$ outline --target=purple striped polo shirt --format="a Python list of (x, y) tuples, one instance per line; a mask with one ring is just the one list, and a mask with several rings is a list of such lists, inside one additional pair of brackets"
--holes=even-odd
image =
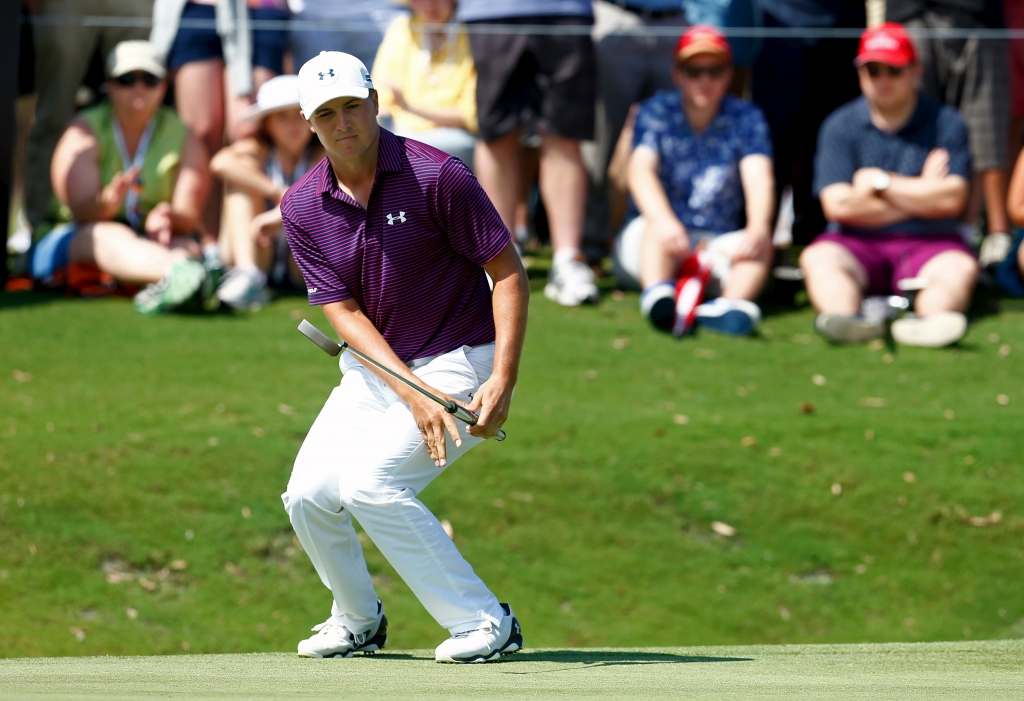
[(460, 160), (423, 143), (399, 137), (381, 128), (377, 172), (366, 210), (337, 186), (329, 160), (325, 158), (287, 191), (280, 207), (290, 249), (305, 279), (310, 305), (321, 305), (353, 298), (403, 362), (451, 351), (463, 345), (478, 345), (496, 340), (491, 295), (482, 265), (496, 257), (510, 241), (509, 232), (474, 176)]

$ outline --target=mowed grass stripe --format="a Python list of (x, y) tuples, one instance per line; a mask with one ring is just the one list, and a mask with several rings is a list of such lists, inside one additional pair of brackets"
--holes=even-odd
[(342, 660), (303, 660), (289, 654), (212, 655), (196, 656), (20, 659), (0, 660), (0, 699), (147, 698), (166, 696), (183, 699), (269, 699), (306, 698), (386, 699), (405, 698), (604, 698), (829, 699), (899, 698), (904, 699), (1018, 699), (1024, 697), (1020, 681), (1024, 670), (1024, 641), (992, 641), (971, 643), (877, 644), (834, 646), (777, 646), (548, 650), (525, 651), (495, 664), (465, 666), (437, 665), (430, 651), (415, 650)]

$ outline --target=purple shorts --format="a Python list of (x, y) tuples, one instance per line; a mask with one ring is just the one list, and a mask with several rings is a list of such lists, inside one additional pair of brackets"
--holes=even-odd
[(903, 234), (870, 234), (852, 235), (835, 232), (820, 234), (812, 243), (829, 242), (837, 243), (847, 249), (863, 267), (868, 276), (868, 294), (880, 295), (898, 292), (897, 282), (902, 279), (916, 277), (923, 266), (938, 254), (948, 251), (960, 251), (975, 259), (975, 253), (963, 241), (960, 235), (955, 233), (919, 235)]

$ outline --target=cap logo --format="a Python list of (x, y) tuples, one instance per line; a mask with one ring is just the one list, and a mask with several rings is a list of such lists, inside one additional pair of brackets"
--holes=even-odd
[(332, 68), (329, 68), (324, 71), (318, 72), (319, 81), (321, 85), (330, 85), (337, 81), (338, 77)]
[(884, 50), (897, 50), (901, 47), (898, 40), (886, 34), (876, 34), (865, 41), (864, 45), (864, 49), (869, 51)]

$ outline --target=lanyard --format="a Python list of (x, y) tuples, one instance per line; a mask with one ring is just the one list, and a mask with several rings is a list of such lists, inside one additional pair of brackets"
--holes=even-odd
[[(431, 45), (431, 34), (422, 30), (420, 42), (419, 60), (423, 64), (428, 84), (435, 85), (440, 81), (438, 76), (433, 75), (433, 53)], [(456, 43), (458, 39), (459, 26), (454, 22), (449, 22), (445, 36), (444, 44), (437, 51), (446, 50), (446, 67), (454, 65), (456, 57)]]
[(122, 130), (116, 116), (112, 116), (112, 123), (115, 141), (122, 163), (123, 171), (127, 171), (134, 167), (138, 167), (138, 173), (130, 186), (126, 195), (124, 206), (127, 221), (133, 229), (137, 229), (142, 221), (142, 215), (139, 204), (142, 190), (142, 169), (155, 125), (155, 119), (149, 120), (137, 147), (134, 159), (130, 159)]
[(308, 150), (303, 155), (297, 163), (290, 178), (286, 177), (283, 171), (279, 156), (276, 149), (272, 147), (266, 173), (273, 183), (278, 186), (286, 186), (290, 187), (293, 184), (307, 172), (308, 168)]

